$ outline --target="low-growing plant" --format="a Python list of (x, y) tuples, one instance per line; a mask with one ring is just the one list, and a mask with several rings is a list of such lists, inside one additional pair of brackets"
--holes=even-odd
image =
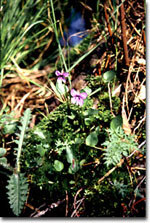
[(11, 134), (15, 132), (17, 127), (17, 119), (15, 118), (15, 114), (16, 113), (12, 112), (8, 114), (7, 113), (5, 108), (5, 111), (1, 114), (0, 115), (0, 126), (1, 132), (0, 134), (2, 135)]
[[(114, 118), (110, 111), (110, 108), (105, 106), (104, 102), (106, 98), (110, 101), (106, 87), (103, 93), (100, 87), (93, 91), (88, 87), (79, 92), (66, 85), (69, 74), (57, 71), (56, 73), (57, 79), (56, 84), (51, 82), (52, 89), (61, 104), (29, 132), (27, 128), (30, 121), (30, 109), (26, 110), (21, 121), (22, 124), (19, 128), (18, 141), (14, 141), (18, 145), (16, 162), (16, 166), (13, 173), (10, 177), (7, 188), (9, 189), (8, 196), (10, 205), (15, 215), (19, 215), (23, 207), (27, 197), (28, 185), (25, 175), (29, 177), (31, 185), (36, 185), (41, 191), (46, 190), (50, 193), (52, 200), (63, 198), (67, 190), (72, 198), (79, 189), (83, 187), (91, 194), (91, 198), (85, 193), (86, 198), (93, 200), (96, 193), (105, 190), (105, 186), (101, 187), (97, 185), (101, 176), (105, 175), (106, 171), (109, 166), (115, 166), (123, 158), (129, 155), (132, 151), (137, 149), (137, 144), (133, 136), (126, 135), (121, 127), (122, 123), (120, 116)], [(93, 109), (94, 97), (99, 91), (99, 103), (97, 109)], [(121, 182), (121, 171), (119, 181), (114, 176), (114, 191), (117, 193), (118, 184), (115, 182)], [(122, 184), (122, 191), (119, 196), (124, 196), (126, 186)], [(119, 104), (117, 100), (114, 96), (113, 103)], [(108, 188), (108, 195), (110, 192), (110, 185)], [(106, 131), (109, 126), (112, 127)], [(99, 106), (101, 102), (102, 107)]]
[[(7, 164), (7, 159), (4, 157), (0, 158), (0, 165), (14, 172), (9, 176), (8, 185), (5, 187), (9, 190), (8, 191), (7, 193), (10, 206), (13, 212), (16, 216), (19, 216), (21, 212), (25, 202), (27, 198), (28, 188), (28, 184), (26, 176), (25, 178), (25, 173), (22, 173), (21, 170), (20, 163), (20, 159), (23, 147), (24, 139), (25, 139), (28, 128), (28, 126), (30, 122), (31, 117), (31, 113), (30, 109), (28, 109), (24, 112), (24, 116), (20, 118), (22, 119), (20, 121), (21, 125), (19, 126), (18, 127), (19, 131), (20, 132), (16, 133), (17, 138), (15, 141), (16, 145), (17, 143), (17, 148), (15, 149), (16, 163), (15, 167), (14, 168)], [(0, 148), (0, 157), (5, 155), (6, 154), (6, 150), (4, 148)]]
[[(117, 146), (119, 149), (118, 153), (114, 152), (113, 155), (111, 150), (107, 149), (107, 154), (105, 148), (102, 147), (103, 143), (108, 145), (108, 136), (105, 130), (106, 127), (101, 125), (103, 123), (107, 123), (106, 126), (109, 127), (108, 120), (114, 122), (113, 117), (110, 113), (110, 109), (105, 107), (103, 110), (99, 109), (93, 109), (93, 98), (89, 96), (94, 94), (92, 94), (91, 90), (89, 95), (86, 93), (80, 93), (74, 90), (69, 91), (69, 87), (65, 91), (66, 77), (60, 72), (55, 86), (53, 83), (53, 89), (55, 93), (65, 100), (62, 100), (62, 104), (41, 121), (28, 135), (24, 152), (22, 158), (22, 167), (27, 174), (30, 175), (32, 183), (37, 185), (42, 190), (47, 190), (51, 193), (51, 197), (56, 199), (65, 196), (65, 192), (66, 190), (73, 196), (79, 188), (83, 187), (88, 188), (94, 188), (98, 181), (101, 175), (104, 175), (107, 168), (110, 164), (115, 165), (119, 162), (122, 157), (127, 155), (132, 152), (132, 148), (136, 150), (136, 144), (132, 136), (132, 142), (122, 129), (118, 128), (117, 132), (112, 129), (109, 131), (113, 140), (111, 145), (114, 145), (114, 141), (118, 143), (124, 142), (124, 146), (123, 149)], [(116, 124), (121, 125), (121, 121)], [(104, 116), (104, 113), (109, 114)]]
[(121, 127), (117, 127), (115, 130), (111, 128), (112, 129), (107, 130), (109, 135), (109, 140), (105, 141), (102, 145), (106, 146), (105, 153), (104, 151), (104, 156), (105, 164), (108, 166), (112, 165), (116, 165), (123, 157), (127, 157), (133, 151), (138, 149), (137, 144), (135, 141), (135, 137), (132, 135), (126, 135), (124, 131)]

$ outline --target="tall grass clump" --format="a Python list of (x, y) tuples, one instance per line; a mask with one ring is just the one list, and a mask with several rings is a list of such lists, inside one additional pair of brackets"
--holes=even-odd
[[(45, 0), (42, 5), (40, 1), (28, 0), (27, 1), (15, 0), (6, 1), (2, 0), (1, 5), (1, 17), (0, 21), (1, 25), (1, 47), (0, 51), (1, 69), (1, 75), (0, 86), (2, 85), (2, 81), (5, 75), (13, 64), (11, 64), (12, 59), (15, 59), (16, 63), (20, 65), (20, 63), (26, 67), (27, 63), (26, 61), (28, 60), (30, 55), (30, 62), (35, 59), (31, 57), (31, 53), (35, 52), (39, 49), (43, 49), (43, 46), (47, 43), (43, 37), (42, 41), (38, 41), (47, 33), (49, 29), (48, 25), (45, 23), (47, 18), (47, 3)], [(29, 60), (28, 62), (29, 65)]]

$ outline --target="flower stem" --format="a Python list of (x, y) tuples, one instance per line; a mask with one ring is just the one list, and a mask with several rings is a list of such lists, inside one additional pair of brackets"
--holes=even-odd
[(108, 91), (109, 95), (110, 107), (111, 113), (115, 118), (115, 116), (112, 110), (112, 103), (111, 94), (110, 85), (110, 81), (108, 84)]
[(56, 21), (55, 13), (54, 9), (53, 0), (50, 0), (52, 12), (53, 22), (54, 30), (56, 38), (56, 39), (58, 46), (60, 55), (65, 68), (65, 71), (68, 72), (67, 64), (66, 63), (62, 50), (59, 40), (58, 35), (57, 25), (55, 24), (57, 24)]

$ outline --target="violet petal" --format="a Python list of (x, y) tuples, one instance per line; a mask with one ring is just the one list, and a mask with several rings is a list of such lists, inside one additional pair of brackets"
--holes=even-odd
[(76, 104), (76, 100), (75, 97), (72, 97), (71, 99), (71, 103), (74, 104)]
[(57, 69), (57, 71), (55, 71), (56, 76), (60, 76), (61, 75), (61, 71), (60, 73)]
[(86, 92), (82, 92), (84, 93), (80, 93), (80, 97), (83, 99), (86, 99), (87, 95), (88, 96)]
[(83, 100), (82, 98), (78, 98), (78, 105), (83, 106), (84, 101)]
[(71, 92), (71, 96), (75, 97), (77, 95), (77, 91), (74, 89), (72, 89)]
[(68, 77), (69, 75), (69, 73), (67, 72), (65, 72), (61, 74), (65, 77)]
[(66, 83), (66, 79), (65, 78), (61, 76), (62, 77), (57, 77), (59, 78), (56, 80), (61, 81), (65, 83)]

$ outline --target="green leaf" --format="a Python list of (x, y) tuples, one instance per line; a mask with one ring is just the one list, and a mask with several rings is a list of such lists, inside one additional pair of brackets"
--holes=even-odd
[(54, 166), (55, 170), (59, 172), (63, 170), (64, 166), (64, 165), (61, 161), (57, 160), (54, 161)]
[(88, 96), (89, 95), (92, 93), (92, 90), (87, 86), (85, 87), (83, 92), (86, 92)]
[(6, 153), (7, 152), (6, 149), (2, 148), (0, 148), (0, 157), (4, 156)]
[(98, 125), (95, 130), (95, 131), (98, 135), (100, 131), (100, 127)]
[(87, 161), (84, 159), (83, 158), (80, 162), (80, 167), (82, 167), (82, 165)]
[(19, 174), (15, 174), (11, 175), (9, 180), (8, 182), (8, 186), (6, 187), (8, 190), (7, 194), (8, 196), (10, 206), (13, 212), (16, 216), (19, 216), (24, 206), (24, 204), (27, 198), (28, 186), (28, 185), (26, 177), (23, 176), (25, 175), (21, 173)]
[(125, 134), (123, 129), (121, 127), (117, 127), (115, 130), (111, 128), (112, 129), (107, 130), (109, 133), (109, 140), (104, 142), (105, 143), (101, 144), (107, 147), (104, 151), (104, 156), (105, 164), (108, 166), (112, 165), (116, 165), (120, 160), (122, 157), (122, 155), (126, 156), (131, 153), (131, 148), (138, 150), (137, 145), (136, 141), (135, 143), (135, 138)]
[(122, 153), (124, 156), (128, 156), (128, 152), (127, 151), (123, 151)]
[(16, 123), (15, 122), (13, 123), (9, 123), (4, 126), (3, 130), (4, 134), (11, 134), (15, 132), (16, 127)]
[(91, 146), (95, 146), (98, 142), (98, 136), (96, 132), (93, 132), (89, 134), (86, 139), (86, 145)]
[(79, 170), (79, 166), (77, 162), (75, 161), (77, 160), (74, 160), (74, 164), (72, 163), (69, 168), (68, 171), (70, 174), (74, 174)]
[(4, 166), (7, 165), (7, 161), (6, 157), (2, 157), (1, 159), (0, 157), (0, 165)]
[(84, 141), (80, 138), (76, 138), (75, 140), (75, 144), (80, 144)]
[(115, 78), (116, 74), (116, 72), (112, 70), (108, 71), (103, 74), (103, 78), (104, 82), (110, 82)]
[(41, 156), (39, 159), (39, 156), (36, 160), (38, 166), (42, 166), (43, 162), (43, 158)]
[(61, 81), (57, 81), (56, 86), (57, 91), (61, 94), (59, 95), (65, 95), (68, 91), (68, 87)]
[(53, 82), (51, 80), (50, 83), (52, 89), (60, 101), (63, 102), (61, 95), (56, 88)]
[(91, 120), (92, 119), (88, 118), (83, 119), (85, 120), (85, 125), (90, 125), (91, 124)]
[(43, 157), (45, 155), (46, 149), (45, 149), (40, 145), (38, 145), (37, 148), (39, 154), (41, 154), (39, 155)]
[(85, 111), (84, 112), (84, 116), (89, 116), (98, 115), (99, 111), (95, 109), (89, 108), (91, 109), (89, 109)]
[(110, 127), (114, 130), (116, 130), (117, 127), (121, 127), (123, 122), (122, 121), (122, 117), (120, 116), (115, 116), (117, 117), (113, 118), (110, 124)]
[(68, 118), (72, 120), (75, 119), (76, 116), (72, 113), (71, 115), (68, 115)]
[(71, 185), (76, 183), (74, 182), (76, 181), (71, 180), (70, 182), (69, 180), (69, 184), (71, 184)]
[[(22, 148), (23, 143), (26, 131), (30, 122), (31, 116), (31, 111), (28, 107), (28, 109), (26, 109), (22, 118), (21, 117), (21, 122), (20, 131), (21, 131), (19, 135), (19, 140), (17, 144), (18, 144), (17, 153), (17, 157), (16, 164), (18, 173), (20, 170), (20, 159)], [(18, 134), (17, 135), (18, 137)]]
[(38, 135), (41, 139), (45, 139), (45, 135), (43, 133), (41, 129), (37, 128), (34, 130), (34, 134)]
[(71, 147), (66, 147), (66, 151), (67, 161), (68, 163), (72, 163), (72, 161), (74, 158), (72, 151), (70, 148)]

